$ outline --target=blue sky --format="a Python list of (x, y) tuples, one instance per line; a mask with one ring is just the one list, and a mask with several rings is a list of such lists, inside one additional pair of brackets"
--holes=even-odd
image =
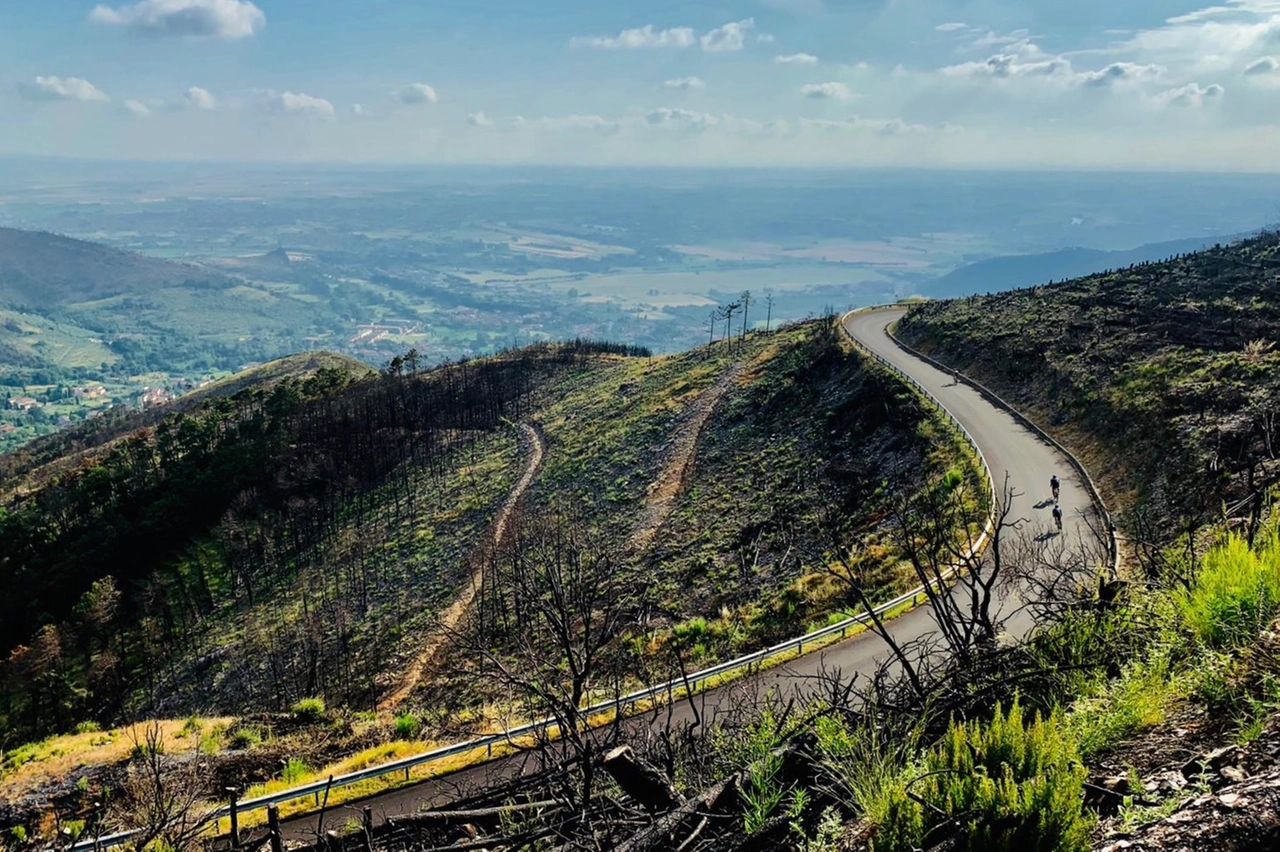
[(205, 160), (824, 166), (976, 166), (1280, 170), (1280, 0), (1072, 0), (979, 0), (741, 0), (698, 4), (626, 0), (166, 0), (5, 0), (0, 5), (0, 151), (101, 158)]

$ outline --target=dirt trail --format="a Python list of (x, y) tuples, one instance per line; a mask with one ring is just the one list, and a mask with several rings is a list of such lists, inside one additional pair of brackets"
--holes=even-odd
[[(449, 647), (449, 632), (458, 627), (481, 587), (483, 565), (474, 570), (462, 592), (439, 616), (439, 626), (407, 668), (395, 689), (379, 703), (379, 709), (385, 711), (393, 709), (408, 697), (425, 676), (437, 669)], [(517, 425), (524, 443), (529, 447), (529, 454), (524, 472), (509, 494), (498, 514), (493, 527), (492, 541), (495, 547), (501, 546), (514, 511), (532, 483), (543, 461), (544, 447), (541, 436), (536, 429), (524, 422)]]
[(627, 549), (633, 553), (639, 553), (648, 548), (665, 522), (692, 469), (700, 436), (708, 420), (718, 404), (748, 368), (756, 363), (743, 360), (734, 364), (711, 386), (702, 392), (683, 412), (675, 428), (658, 476), (648, 488), (645, 505), (626, 544)]

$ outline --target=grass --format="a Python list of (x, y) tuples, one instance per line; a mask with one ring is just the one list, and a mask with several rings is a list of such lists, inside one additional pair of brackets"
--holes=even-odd
[[(0, 767), (0, 801), (11, 801), (29, 791), (71, 776), (84, 767), (113, 764), (129, 758), (136, 742), (144, 741), (147, 725), (158, 724), (165, 739), (171, 743), (182, 743), (189, 735), (190, 720), (163, 720), (158, 722), (146, 722), (105, 731), (90, 731), (54, 737), (5, 752)], [(199, 718), (199, 724), (206, 728), (229, 725), (231, 719), (219, 717)]]

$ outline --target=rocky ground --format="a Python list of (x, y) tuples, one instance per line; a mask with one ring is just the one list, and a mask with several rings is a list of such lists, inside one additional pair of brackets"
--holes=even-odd
[(1242, 746), (1230, 742), (1214, 747), (1211, 742), (1220, 725), (1206, 718), (1184, 719), (1164, 726), (1114, 754), (1101, 767), (1109, 773), (1125, 763), (1132, 769), (1125, 773), (1101, 774), (1091, 779), (1087, 795), (1103, 814), (1094, 843), (1094, 852), (1178, 852), (1196, 850), (1220, 852), (1257, 852), (1280, 849), (1280, 713), (1273, 713), (1258, 737)]

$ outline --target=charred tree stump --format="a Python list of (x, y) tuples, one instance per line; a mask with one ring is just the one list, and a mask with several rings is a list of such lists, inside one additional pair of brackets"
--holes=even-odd
[(683, 799), (668, 778), (656, 768), (636, 755), (630, 746), (624, 745), (611, 750), (603, 759), (603, 767), (625, 793), (651, 813), (655, 814), (667, 812), (683, 804)]

